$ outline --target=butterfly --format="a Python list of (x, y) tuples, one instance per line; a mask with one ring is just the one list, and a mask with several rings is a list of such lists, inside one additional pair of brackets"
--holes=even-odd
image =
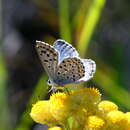
[(60, 39), (55, 41), (53, 46), (52, 46), (47, 43), (40, 41), (36, 41), (36, 49), (39, 56), (42, 64), (49, 77), (48, 83), (50, 86), (50, 84), (54, 87), (59, 87), (64, 86), (68, 84), (74, 84), (87, 81), (92, 78), (96, 70), (96, 65), (94, 61), (90, 59), (82, 59), (80, 58), (78, 53), (74, 47), (66, 41)]

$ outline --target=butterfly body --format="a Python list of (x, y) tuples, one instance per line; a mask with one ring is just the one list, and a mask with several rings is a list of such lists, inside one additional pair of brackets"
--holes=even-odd
[(96, 70), (96, 65), (94, 61), (90, 59), (82, 59), (80, 58), (78, 53), (74, 47), (70, 44), (63, 40), (58, 40), (56, 41), (55, 41), (53, 46), (41, 41), (36, 41), (36, 49), (40, 58), (42, 64), (45, 70), (49, 76), (49, 84), (50, 84), (55, 87), (64, 86), (68, 84), (75, 84), (77, 83), (86, 81), (92, 78)]

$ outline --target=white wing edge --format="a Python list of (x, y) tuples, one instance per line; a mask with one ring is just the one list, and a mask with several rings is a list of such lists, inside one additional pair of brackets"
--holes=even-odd
[(52, 47), (51, 45), (47, 43), (42, 41), (36, 40), (36, 46), (37, 48), (37, 44), (42, 44), (40, 43), (48, 45)]
[(90, 59), (81, 59), (82, 63), (83, 62), (85, 69), (85, 76), (78, 80), (78, 82), (84, 82), (90, 80), (93, 76), (96, 71), (96, 65), (95, 61), (94, 61)]

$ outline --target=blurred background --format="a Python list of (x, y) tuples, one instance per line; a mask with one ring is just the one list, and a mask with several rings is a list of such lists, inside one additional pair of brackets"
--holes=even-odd
[(0, 130), (47, 130), (47, 126), (37, 124), (33, 122), (29, 115), (33, 103), (40, 99), (45, 99), (49, 98), (46, 82), (48, 78), (42, 66), (34, 48), (36, 40), (41, 40), (50, 44), (52, 44), (57, 39), (63, 39), (70, 43), (77, 48), (81, 57), (93, 59), (97, 65), (97, 71), (92, 80), (85, 84), (85, 86), (98, 88), (102, 94), (102, 99), (107, 99), (114, 102), (125, 112), (130, 110), (130, 38), (130, 0), (116, 0), (112, 1), (102, 0), (34, 0), (0, 0), (0, 116)]

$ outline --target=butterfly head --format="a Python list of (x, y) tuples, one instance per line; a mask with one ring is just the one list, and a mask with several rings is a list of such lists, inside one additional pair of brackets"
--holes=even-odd
[(53, 87), (57, 87), (58, 85), (50, 79), (48, 79), (47, 82), (48, 86)]
[(48, 86), (52, 86), (54, 84), (52, 84), (50, 79), (48, 79), (47, 82)]

